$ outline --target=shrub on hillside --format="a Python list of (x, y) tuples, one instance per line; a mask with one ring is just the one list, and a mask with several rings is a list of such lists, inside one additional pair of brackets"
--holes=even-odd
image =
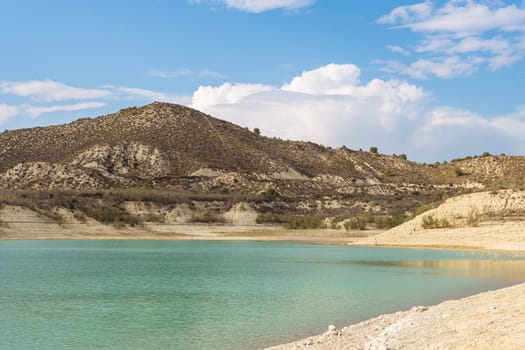
[(431, 214), (423, 216), (422, 221), (421, 227), (425, 229), (431, 229), (438, 228), (436, 229), (442, 228), (446, 228), (451, 227), (451, 225), (448, 220), (444, 218), (440, 219), (435, 218)]
[(284, 224), (284, 227), (288, 229), (313, 229), (326, 228), (326, 226), (320, 218), (313, 216), (301, 215), (297, 215), (290, 218), (289, 221)]
[(346, 231), (353, 230), (365, 230), (367, 221), (361, 218), (357, 217), (352, 217), (344, 222), (343, 225)]

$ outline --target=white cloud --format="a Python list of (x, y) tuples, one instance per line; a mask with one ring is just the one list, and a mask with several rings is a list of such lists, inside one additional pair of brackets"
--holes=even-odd
[(137, 99), (147, 101), (156, 101), (165, 102), (186, 104), (190, 101), (188, 96), (176, 95), (146, 89), (126, 87), (116, 87), (111, 85), (107, 85), (103, 87), (111, 93), (111, 99), (121, 99), (132, 100)]
[(405, 56), (406, 56), (410, 55), (410, 51), (409, 51), (406, 49), (399, 46), (391, 45), (387, 45), (386, 48), (393, 52), (401, 54)]
[(41, 115), (46, 113), (68, 111), (75, 111), (105, 107), (108, 104), (100, 102), (82, 102), (80, 103), (64, 105), (42, 106), (26, 106), (23, 111), (29, 115), (29, 116), (33, 117), (37, 117)]
[(187, 69), (183, 69), (185, 70), (169, 71), (152, 70), (148, 72), (148, 75), (155, 77), (166, 79), (179, 78), (179, 77), (188, 76), (192, 75), (192, 71)]
[(310, 71), (304, 71), (301, 76), (293, 78), (290, 84), (286, 84), (281, 88), (286, 91), (300, 92), (304, 93), (326, 95), (339, 95), (352, 94), (359, 82), (360, 71), (357, 66), (350, 64), (341, 65), (333, 63)]
[[(187, 105), (191, 104), (191, 96), (175, 95), (151, 90), (127, 87), (117, 87), (109, 85), (104, 86), (98, 89), (89, 89), (70, 86), (63, 83), (50, 80), (39, 81), (35, 80), (24, 82), (18, 82), (0, 81), (0, 94), (9, 94), (21, 97), (25, 97), (29, 100), (17, 106), (11, 106), (4, 104), (0, 104), (0, 124), (15, 116), (30, 117), (34, 118), (46, 113), (70, 111), (70, 112), (88, 109), (100, 108), (108, 105), (109, 101), (133, 100), (143, 102), (149, 102), (158, 101), (176, 103)], [(60, 104), (56, 102), (64, 100), (84, 100), (76, 103)], [(98, 101), (88, 101), (91, 99), (101, 99)]]
[(450, 56), (448, 57), (438, 57), (431, 59), (421, 59), (408, 64), (403, 64), (399, 62), (391, 61), (387, 62), (383, 70), (390, 72), (395, 72), (410, 76), (411, 77), (417, 79), (427, 79), (431, 75), (441, 78), (447, 79), (471, 75), (479, 69), (479, 66), (485, 62), (484, 58), (475, 56), (464, 59), (458, 56)]
[(378, 22), (384, 24), (392, 24), (400, 22), (403, 23), (407, 23), (414, 22), (418, 20), (423, 20), (427, 19), (431, 16), (433, 9), (433, 5), (431, 1), (426, 1), (421, 3), (410, 5), (400, 6), (392, 10), (390, 13), (379, 18)]
[(493, 30), (508, 31), (525, 30), (525, 10), (518, 7), (514, 4), (506, 6), (500, 2), (483, 2), (472, 0), (449, 0), (443, 7), (435, 8), (433, 2), (429, 1), (409, 6), (403, 6), (395, 8), (388, 14), (379, 19), (379, 23), (398, 24), (402, 27), (409, 28), (414, 31), (421, 32), (477, 33)]
[(293, 139), (309, 140), (326, 144), (345, 144), (359, 148), (371, 142), (371, 135), (380, 135), (385, 138), (387, 134), (403, 132), (399, 125), (412, 122), (416, 118), (425, 95), (422, 89), (407, 83), (394, 80), (386, 81), (374, 79), (366, 84), (359, 84), (359, 69), (353, 65), (342, 65), (330, 64), (320, 68), (304, 72), (281, 87), (258, 84), (234, 84), (227, 83), (216, 87), (208, 86), (197, 89), (193, 96), (192, 107), (239, 124), (251, 127), (258, 127), (267, 135)]
[(226, 83), (219, 86), (202, 86), (194, 92), (192, 106), (217, 117), (231, 121), (239, 125), (260, 128), (264, 135), (297, 140), (306, 140), (334, 146), (345, 145), (354, 149), (378, 146), (382, 152), (408, 154), (410, 159), (428, 161), (440, 160), (488, 151), (494, 153), (517, 153), (525, 151), (525, 108), (509, 115), (488, 118), (470, 111), (446, 107), (433, 107), (427, 95), (420, 87), (403, 81), (374, 79), (364, 83), (360, 82), (359, 68), (352, 65), (329, 65), (301, 73), (282, 86), (273, 86), (261, 84), (236, 84)]
[(15, 116), (20, 112), (20, 108), (17, 106), (12, 106), (5, 104), (0, 104), (0, 125), (4, 122), (11, 118)]
[(200, 76), (204, 77), (221, 79), (225, 78), (229, 77), (228, 76), (222, 73), (216, 71), (205, 69), (204, 69), (199, 72)]
[(261, 92), (273, 90), (273, 87), (260, 84), (237, 84), (225, 83), (219, 87), (205, 86), (201, 86), (194, 93), (192, 99), (192, 104), (195, 108), (203, 110), (211, 106), (214, 106), (237, 103), (248, 97), (253, 96)]
[(496, 154), (502, 153), (521, 154), (525, 151), (525, 110), (519, 110), (513, 114), (491, 118), (484, 117), (471, 111), (456, 109), (448, 107), (437, 107), (432, 110), (423, 122), (413, 133), (410, 140), (412, 148), (419, 149), (435, 157), (446, 159), (468, 155), (480, 154), (486, 151)]
[[(209, 0), (209, 1), (223, 4), (230, 8), (235, 9), (242, 11), (254, 13), (259, 13), (272, 10), (280, 9), (293, 10), (297, 10), (301, 8), (307, 7), (313, 4), (316, 0)], [(192, 0), (191, 2), (197, 3), (208, 2), (205, 0)]]
[(430, 37), (417, 47), (416, 51), (421, 52), (444, 52), (448, 54), (469, 53), (483, 51), (494, 54), (509, 53), (513, 52), (512, 44), (507, 40), (501, 37), (499, 37), (488, 39), (484, 39), (474, 36), (454, 40), (446, 36), (445, 37), (439, 36)]
[[(378, 22), (384, 24), (391, 24), (400, 29), (404, 28), (423, 35), (422, 39), (416, 46), (416, 53), (427, 54), (425, 58), (409, 63), (403, 63), (396, 61), (386, 62), (387, 68), (393, 72), (397, 66), (396, 72), (420, 78), (426, 78), (432, 75), (442, 78), (451, 78), (468, 75), (483, 68), (493, 71), (509, 66), (522, 59), (525, 54), (525, 48), (523, 44), (523, 34), (525, 30), (525, 9), (519, 7), (514, 4), (506, 5), (503, 1), (493, 0), (478, 1), (474, 0), (450, 0), (438, 7), (432, 0), (408, 6), (401, 6), (394, 9), (388, 14), (379, 18)], [(441, 66), (448, 63), (452, 64), (449, 68)]]
[(0, 93), (25, 97), (29, 97), (36, 101), (51, 102), (70, 100), (93, 99), (109, 97), (111, 93), (105, 90), (99, 89), (87, 89), (74, 87), (58, 82), (51, 80), (33, 80), (35, 81), (20, 82), (0, 81)]

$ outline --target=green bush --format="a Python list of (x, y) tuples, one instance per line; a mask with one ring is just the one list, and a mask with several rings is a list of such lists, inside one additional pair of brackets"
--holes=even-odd
[(378, 148), (374, 146), (370, 147), (370, 153), (375, 154), (379, 153), (378, 152)]
[(287, 220), (286, 216), (282, 215), (283, 214), (265, 213), (260, 213), (262, 214), (258, 214), (255, 220), (257, 225), (258, 224), (283, 224), (288, 222), (290, 220)]
[(284, 224), (284, 227), (288, 229), (313, 229), (326, 228), (323, 222), (319, 217), (311, 216), (305, 216), (307, 215), (301, 216), (297, 215), (290, 218), (289, 221)]
[(191, 215), (190, 222), (193, 223), (204, 223), (208, 224), (217, 223), (225, 223), (225, 221), (224, 217), (208, 212), (204, 212), (200, 213), (195, 213)]
[(357, 217), (353, 217), (348, 220), (345, 221), (343, 225), (346, 230), (346, 231), (353, 230), (365, 230), (367, 221), (361, 218)]
[(129, 225), (133, 227), (139, 224), (139, 219), (135, 217), (128, 213), (124, 210), (120, 208), (116, 207), (96, 207), (88, 208), (86, 212), (87, 216), (88, 216), (99, 222), (107, 224), (112, 224), (117, 227), (122, 227), (126, 225)]
[(430, 214), (428, 215), (423, 216), (422, 221), (421, 227), (425, 229), (431, 229), (438, 228), (436, 229), (443, 228), (447, 228), (451, 227), (451, 226), (448, 220), (444, 218), (440, 219), (435, 218)]

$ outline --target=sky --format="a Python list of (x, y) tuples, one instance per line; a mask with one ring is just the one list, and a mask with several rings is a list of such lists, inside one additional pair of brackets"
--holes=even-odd
[(494, 154), (525, 155), (525, 0), (450, 0), (436, 1), (385, 0), (363, 1), (313, 0), (57, 0), (0, 0), (0, 131), (66, 123), (81, 118), (114, 113), (120, 109), (160, 101), (183, 104), (244, 127), (259, 128), (264, 136), (317, 142), (327, 146), (367, 150), (373, 145), (386, 154), (406, 154), (411, 161), (432, 162), (488, 152)]

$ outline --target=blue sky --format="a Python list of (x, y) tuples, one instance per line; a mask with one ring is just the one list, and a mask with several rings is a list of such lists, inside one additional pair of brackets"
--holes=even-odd
[(515, 154), (525, 154), (525, 3), (520, 1), (477, 0), (422, 1), (242, 0), (173, 0), (86, 1), (52, 0), (46, 1), (0, 0), (0, 130), (65, 123), (81, 117), (107, 114), (128, 106), (140, 106), (156, 100), (185, 104), (244, 126), (261, 128), (264, 135), (319, 142), (326, 145), (365, 149), (376, 145), (383, 153), (406, 153), (410, 159), (429, 162), (485, 152)]

